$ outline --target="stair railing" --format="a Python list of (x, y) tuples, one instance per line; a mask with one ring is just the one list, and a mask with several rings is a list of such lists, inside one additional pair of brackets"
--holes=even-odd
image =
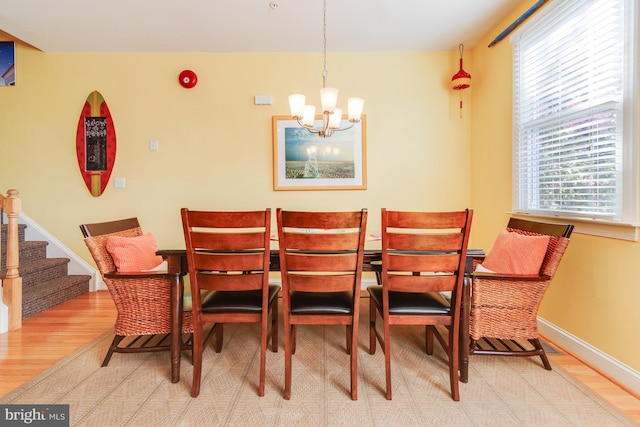
[(22, 202), (19, 196), (19, 192), (14, 189), (7, 190), (7, 196), (0, 194), (0, 199), (2, 210), (7, 217), (6, 272), (6, 276), (2, 283), (3, 292), (2, 292), (4, 304), (8, 307), (8, 329), (13, 330), (20, 329), (22, 322), (22, 279), (19, 274), (19, 249), (18, 226), (18, 218), (22, 208)]

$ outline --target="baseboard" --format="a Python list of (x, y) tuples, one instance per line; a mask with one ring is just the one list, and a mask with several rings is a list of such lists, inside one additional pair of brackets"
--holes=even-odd
[(636, 396), (640, 396), (640, 372), (636, 371), (596, 348), (542, 318), (538, 318), (538, 324), (540, 333), (566, 350), (576, 357), (602, 374), (606, 376)]

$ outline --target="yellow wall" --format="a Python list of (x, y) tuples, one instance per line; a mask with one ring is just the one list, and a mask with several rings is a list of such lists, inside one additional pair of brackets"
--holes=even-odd
[[(640, 257), (640, 243), (574, 233), (557, 274), (542, 303), (539, 316), (636, 370), (640, 370), (638, 351), (640, 311), (637, 307), (640, 296), (639, 278), (635, 268)], [(535, 2), (526, 0), (521, 8), (499, 23), (474, 49), (472, 120), (472, 204), (475, 210), (474, 223), (474, 244), (479, 247), (490, 248), (496, 234), (507, 222), (511, 205), (511, 95), (511, 44), (507, 38), (491, 48), (487, 47), (491, 40)]]
[[(328, 83), (340, 89), (339, 104), (346, 107), (346, 98), (359, 95), (365, 99), (368, 185), (366, 190), (344, 191), (272, 191), (272, 148), (271, 117), (289, 114), (287, 95), (296, 92), (305, 93), (318, 106), (322, 67), (322, 54), (90, 54), (44, 53), (17, 42), (17, 87), (0, 87), (0, 192), (17, 187), (23, 199), (24, 212), (87, 261), (91, 260), (77, 225), (137, 215), (145, 231), (153, 231), (161, 247), (183, 247), (179, 208), (219, 210), (277, 208), (320, 210), (370, 209), (369, 231), (379, 231), (380, 209), (433, 210), (463, 209), (470, 206), (470, 107), (462, 120), (458, 117), (457, 96), (450, 88), (450, 77), (457, 69), (457, 52), (328, 54)], [(92, 197), (81, 179), (75, 152), (76, 129), (81, 109), (90, 91), (99, 90), (110, 108), (117, 135), (117, 157), (109, 185), (101, 197)], [(182, 69), (193, 69), (198, 75), (198, 85), (192, 89), (183, 89), (176, 78)], [(254, 95), (273, 95), (272, 106), (254, 106)], [(113, 188), (113, 177), (126, 177), (126, 189)], [(159, 140), (159, 152), (149, 152), (149, 140)], [(0, 33), (0, 38), (11, 40), (10, 35)]]

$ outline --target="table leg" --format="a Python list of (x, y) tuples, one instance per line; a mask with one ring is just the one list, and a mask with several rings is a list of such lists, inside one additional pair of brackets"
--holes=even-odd
[(466, 276), (463, 280), (463, 291), (461, 309), (459, 355), (459, 365), (460, 381), (464, 383), (468, 383), (469, 355), (469, 326), (470, 304), (470, 280), (472, 279)]
[(170, 293), (171, 301), (170, 305), (171, 315), (171, 382), (178, 383), (180, 376), (180, 359), (182, 347), (182, 295), (183, 291), (182, 287), (181, 270), (181, 256), (167, 256), (168, 270), (171, 273), (176, 273), (172, 281)]

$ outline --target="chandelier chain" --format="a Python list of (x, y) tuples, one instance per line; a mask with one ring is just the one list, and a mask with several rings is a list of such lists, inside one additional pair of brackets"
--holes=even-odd
[(327, 0), (324, 0), (323, 13), (323, 74), (322, 72), (323, 80), (323, 88), (326, 87), (326, 81), (328, 73), (327, 70), (327, 44), (326, 27), (327, 29), (326, 22), (326, 8)]

